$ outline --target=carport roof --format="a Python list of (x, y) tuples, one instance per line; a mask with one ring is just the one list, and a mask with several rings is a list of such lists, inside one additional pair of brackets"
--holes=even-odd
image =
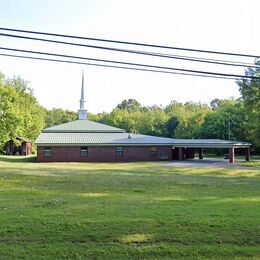
[(251, 143), (239, 141), (235, 141), (218, 139), (173, 139), (173, 146), (176, 147), (180, 147), (197, 148), (201, 147), (206, 148), (230, 148), (234, 147), (243, 148), (251, 146)]

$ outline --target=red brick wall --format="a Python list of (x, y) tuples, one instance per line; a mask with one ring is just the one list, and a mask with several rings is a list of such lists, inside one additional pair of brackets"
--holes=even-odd
[(80, 147), (72, 147), (52, 146), (52, 157), (44, 157), (44, 147), (37, 147), (37, 161), (40, 162), (109, 162), (113, 161), (118, 162), (143, 161), (156, 161), (164, 159), (165, 160), (168, 155), (168, 160), (172, 160), (172, 146), (158, 146), (158, 152), (157, 156), (151, 156), (151, 146), (127, 146), (123, 147), (124, 153), (124, 157), (116, 157), (116, 147), (108, 146), (88, 146), (88, 157), (80, 157)]
[(32, 144), (27, 142), (26, 145), (26, 156), (29, 155), (31, 155), (32, 149)]

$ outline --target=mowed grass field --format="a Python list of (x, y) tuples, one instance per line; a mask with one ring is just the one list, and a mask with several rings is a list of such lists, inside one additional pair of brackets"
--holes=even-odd
[(84, 163), (62, 163), (40, 164), (17, 158), (0, 157), (0, 259), (138, 259), (240, 259), (260, 259), (260, 171), (240, 169), (201, 169), (169, 168), (160, 163), (108, 163), (104, 164)]

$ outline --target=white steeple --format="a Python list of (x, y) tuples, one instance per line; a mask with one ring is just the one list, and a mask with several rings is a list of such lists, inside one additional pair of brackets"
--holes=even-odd
[(86, 120), (87, 118), (87, 110), (85, 110), (84, 105), (85, 102), (84, 97), (84, 71), (82, 71), (82, 81), (81, 94), (80, 105), (80, 109), (78, 111), (78, 116), (80, 120)]

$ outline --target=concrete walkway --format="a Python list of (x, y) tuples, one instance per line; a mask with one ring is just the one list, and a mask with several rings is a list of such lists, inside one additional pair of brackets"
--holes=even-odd
[[(259, 170), (260, 172), (260, 167), (254, 167), (242, 166), (237, 164), (233, 164), (229, 163), (229, 160), (219, 159), (205, 159), (201, 160), (197, 159), (192, 159), (194, 160), (173, 161), (162, 164), (167, 167), (183, 167), (187, 168), (191, 167), (204, 168), (223, 168), (236, 169), (255, 170)], [(239, 162), (238, 159), (237, 162)]]

